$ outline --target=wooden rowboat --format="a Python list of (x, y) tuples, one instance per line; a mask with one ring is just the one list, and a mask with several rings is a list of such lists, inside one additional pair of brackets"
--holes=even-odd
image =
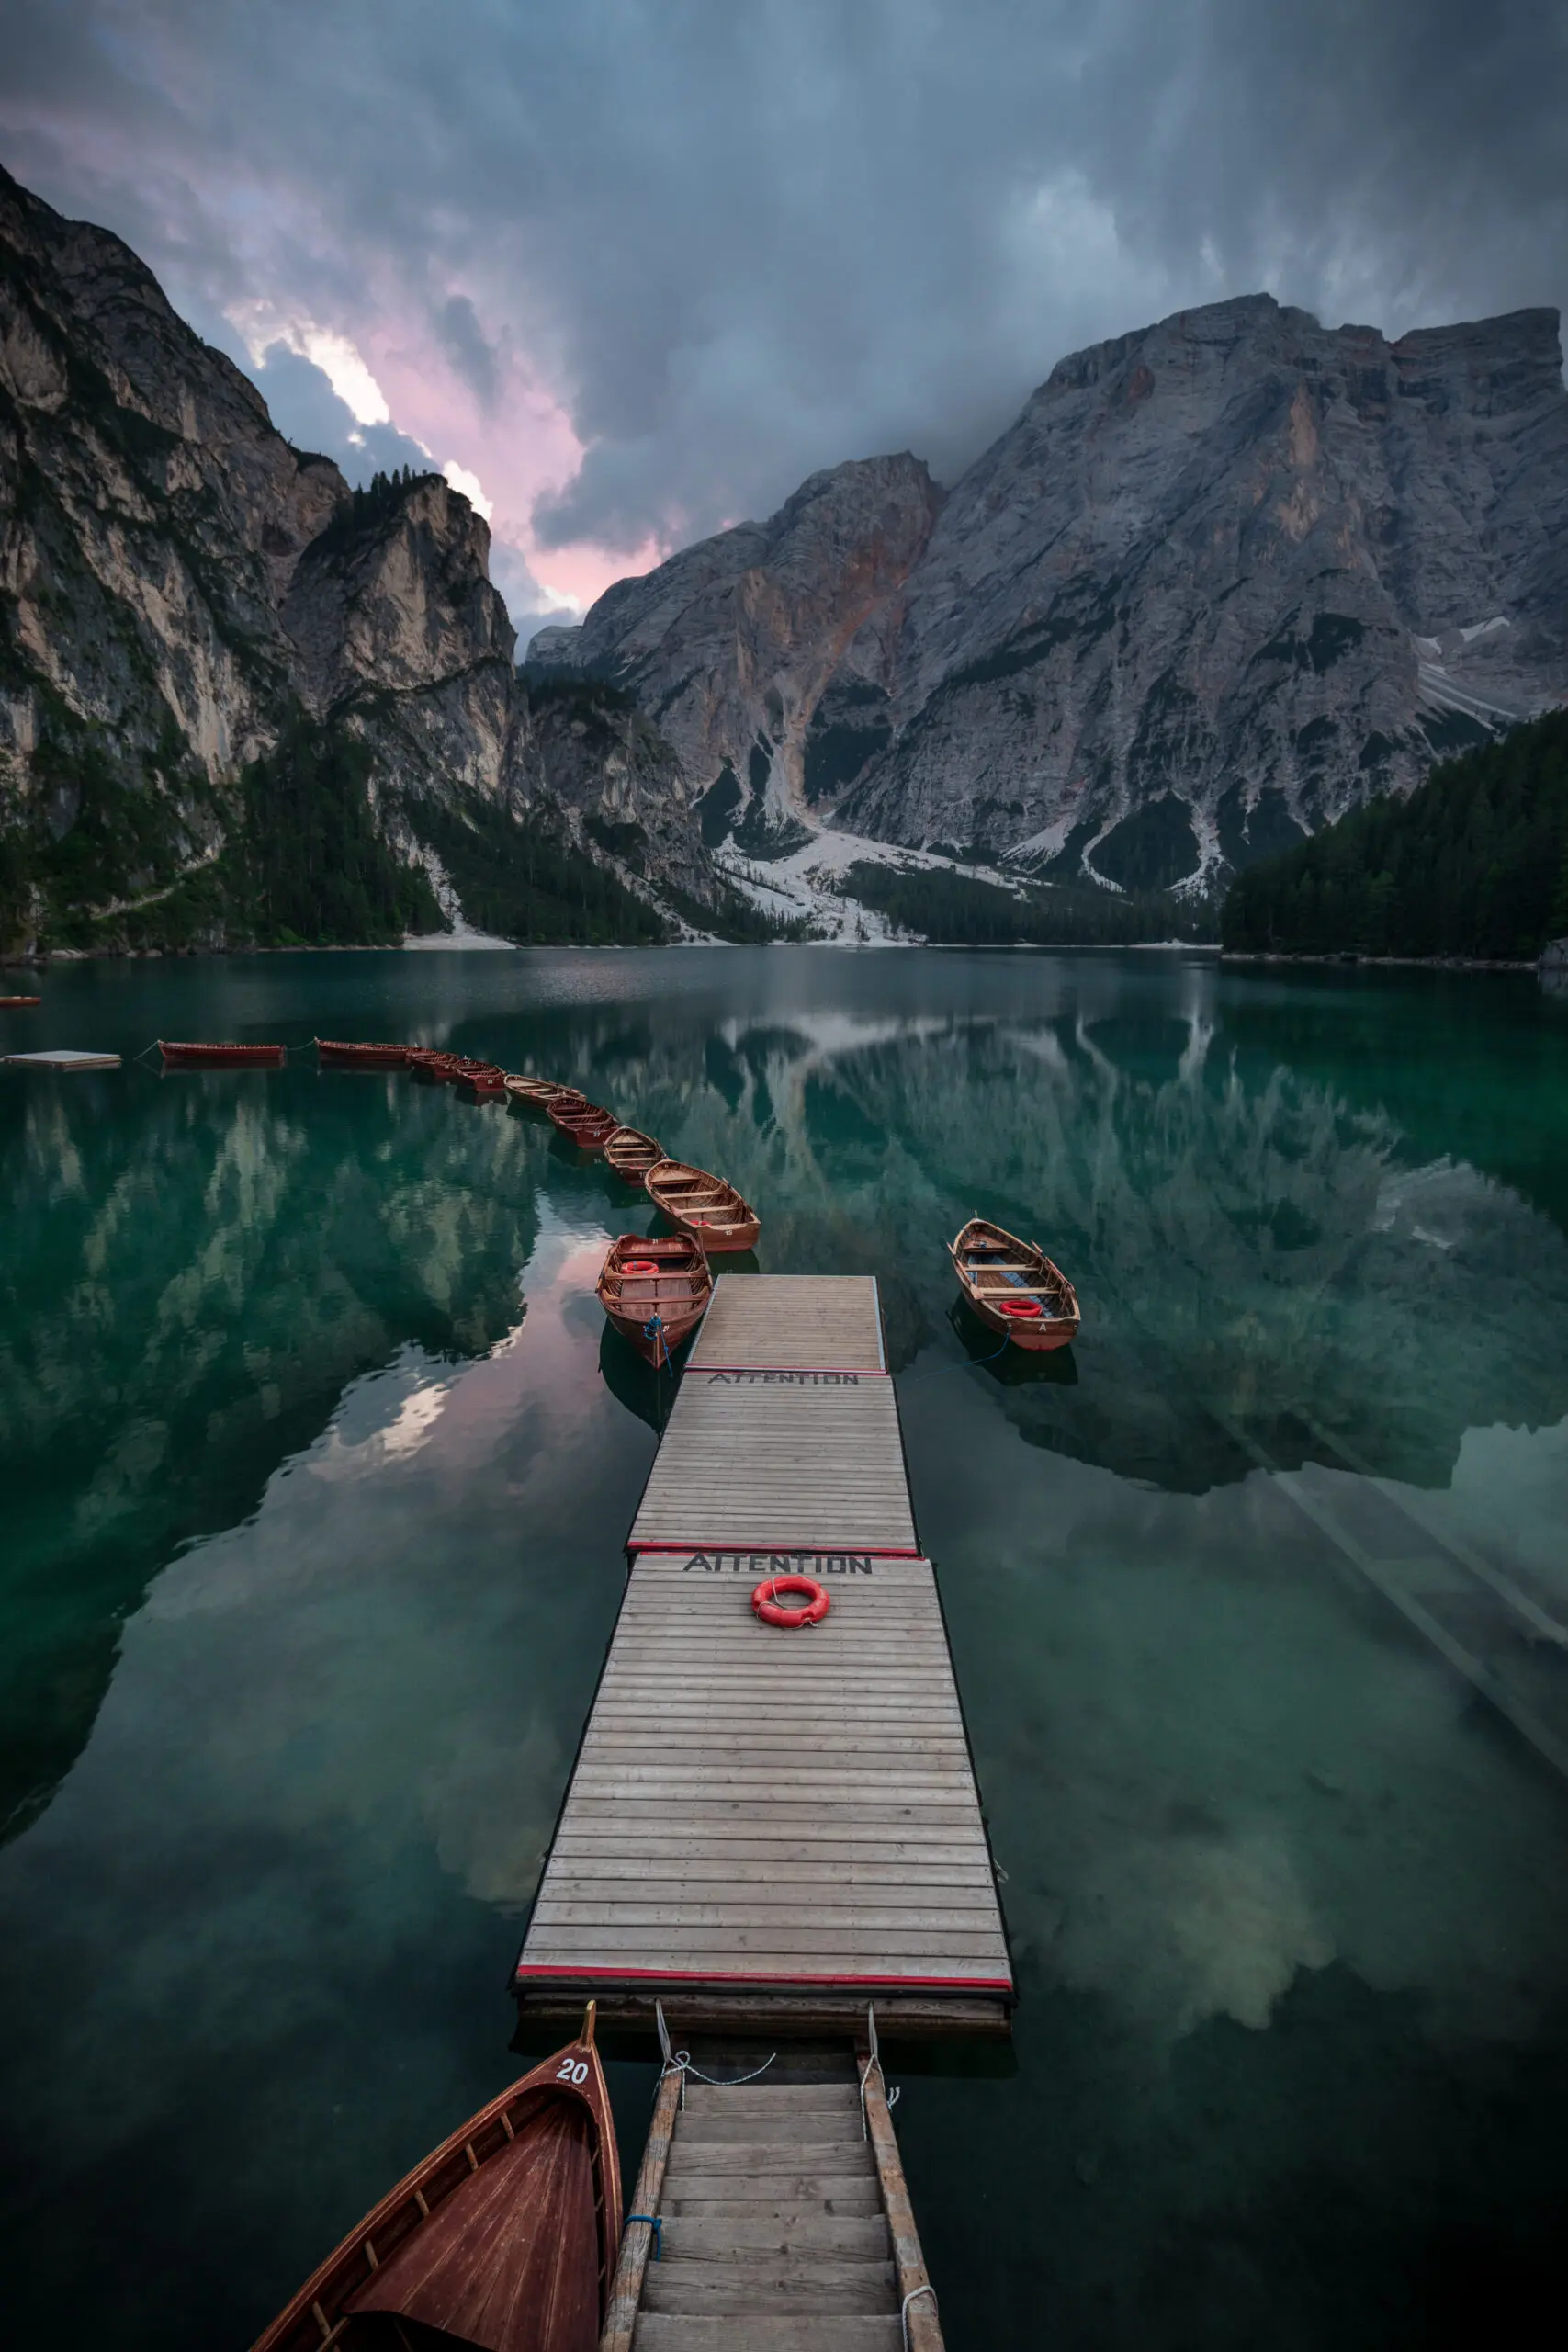
[(600, 1106), (585, 1102), (563, 1104), (558, 1098), (547, 1105), (547, 1114), (558, 1130), (579, 1148), (587, 1152), (602, 1152), (610, 1136), (615, 1132), (620, 1124), (615, 1114)]
[(0, 1009), (16, 1009), (39, 1006), (42, 1001), (39, 995), (15, 995), (0, 996)]
[(761, 1220), (732, 1185), (708, 1172), (671, 1159), (660, 1159), (645, 1172), (646, 1189), (662, 1214), (697, 1239), (708, 1255), (751, 1250), (760, 1235)]
[(1081, 1315), (1073, 1285), (1037, 1244), (1025, 1242), (991, 1222), (976, 1217), (964, 1227), (948, 1249), (967, 1302), (990, 1329), (1025, 1351), (1048, 1351), (1067, 1345), (1077, 1333)]
[(346, 2352), (399, 2352), (399, 2347), (482, 2347), (482, 2352), (596, 2352), (618, 2256), (622, 2208), (618, 2156), (608, 2096), (593, 2037), (594, 2005), (589, 2005), (581, 2038), (540, 2064), (475, 2115), (401, 2181), (338, 2246), (258, 2340), (254, 2352), (320, 2352), (329, 2344)]
[(712, 1280), (703, 1250), (693, 1237), (683, 1233), (673, 1237), (649, 1238), (623, 1234), (611, 1246), (596, 1284), (597, 1295), (612, 1325), (650, 1364), (662, 1365), (700, 1320), (711, 1298)]
[(171, 1042), (158, 1040), (158, 1047), (165, 1067), (215, 1066), (249, 1066), (283, 1067), (287, 1057), (287, 1049), (283, 1045), (228, 1043)]
[(604, 1156), (611, 1167), (631, 1185), (642, 1190), (648, 1169), (663, 1159), (661, 1148), (654, 1138), (634, 1128), (623, 1126), (615, 1129), (604, 1143)]
[(513, 1101), (542, 1109), (558, 1097), (576, 1093), (574, 1090), (547, 1080), (522, 1074), (509, 1074), (505, 1080), (506, 1091)]
[(500, 1066), (469, 1057), (448, 1057), (447, 1074), (452, 1082), (482, 1097), (499, 1098), (504, 1095), (505, 1076)]
[(407, 1069), (416, 1081), (428, 1084), (440, 1084), (448, 1082), (453, 1075), (452, 1067), (455, 1057), (441, 1050), (410, 1048), (407, 1058)]
[(400, 1069), (407, 1066), (411, 1049), (401, 1045), (327, 1041), (318, 1038), (314, 1040), (320, 1063), (344, 1067), (383, 1068)]

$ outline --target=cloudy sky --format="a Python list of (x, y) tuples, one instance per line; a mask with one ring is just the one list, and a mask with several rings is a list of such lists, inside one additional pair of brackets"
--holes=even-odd
[(1568, 0), (0, 0), (0, 161), (55, 206), (118, 230), (153, 267), (182, 313), (251, 369), (287, 434), (364, 477), (378, 463), (435, 463), (491, 512), (496, 575), (521, 626), (727, 522), (772, 510), (808, 471), (852, 457), (911, 447), (952, 481), (1066, 352), (1197, 302), (1264, 288), (1322, 316), (1404, 327), (1563, 300), (1568, 276)]

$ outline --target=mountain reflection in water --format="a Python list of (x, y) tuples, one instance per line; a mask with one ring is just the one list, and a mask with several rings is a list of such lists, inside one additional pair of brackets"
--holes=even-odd
[[(570, 1081), (757, 1204), (761, 1271), (877, 1275), (922, 1538), (936, 1557), (1023, 1988), (1014, 2077), (971, 2082), (958, 2064), (911, 2082), (899, 2130), (954, 2352), (1052, 2335), (1115, 2351), (1262, 2340), (1283, 2308), (1304, 2352), (1433, 2342), (1471, 2290), (1495, 2314), (1546, 2259), (1563, 2195), (1568, 1848), (1562, 1791), (1378, 1589), (1404, 1575), (1444, 1641), (1483, 1658), (1543, 1722), (1568, 1725), (1562, 1651), (1529, 1620), (1568, 1621), (1560, 1532), (1568, 1506), (1568, 1017), (1513, 981), (1221, 971), (1194, 958), (780, 951), (292, 956), (51, 971), (49, 1039), (134, 1054), (152, 1035), (403, 1036)], [(130, 2347), (243, 2343), (388, 2181), (508, 2077), (506, 1974), (615, 1615), (626, 1530), (675, 1388), (607, 1332), (592, 1284), (611, 1236), (651, 1226), (651, 1207), (529, 1116), (378, 1076), (318, 1073), (307, 1057), (281, 1071), (20, 1079), (0, 1085), (0, 1445), (9, 1518), (0, 1576), (0, 1768), (12, 1836), (0, 1857), (1, 2095), (16, 2136), (7, 2273), (22, 2329), (57, 2328), (59, 2278), (72, 2278), (74, 2334)], [(945, 1243), (976, 1212), (1044, 1245), (1077, 1283), (1084, 1328), (1059, 1356), (1003, 1355), (960, 1306)], [(646, 2117), (650, 2073), (615, 2072), (628, 2151)], [(1020, 2192), (1039, 2222), (1021, 2237), (995, 2219)]]

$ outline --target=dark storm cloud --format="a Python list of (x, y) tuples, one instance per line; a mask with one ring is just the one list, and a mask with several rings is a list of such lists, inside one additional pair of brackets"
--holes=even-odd
[(498, 353), (523, 353), (566, 406), (588, 456), (574, 483), (536, 508), (539, 539), (630, 548), (770, 508), (812, 468), (879, 448), (913, 446), (951, 477), (1066, 350), (1187, 305), (1264, 286), (1327, 317), (1404, 326), (1562, 299), (1568, 274), (1568, 39), (1561, 0), (457, 0), (444, 9), (396, 0), (12, 0), (0, 134), (13, 167), (52, 199), (121, 227), (193, 309), (287, 295), (329, 322), (369, 300), (401, 318), (483, 402), (507, 400)]
[(497, 354), (482, 332), (473, 302), (468, 296), (451, 296), (435, 315), (440, 343), (456, 369), (486, 408), (494, 402), (498, 389)]

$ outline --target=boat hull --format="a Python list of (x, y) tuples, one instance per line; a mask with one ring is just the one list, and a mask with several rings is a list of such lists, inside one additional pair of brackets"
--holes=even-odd
[(551, 1081), (517, 1074), (508, 1074), (504, 1080), (505, 1092), (512, 1101), (540, 1111), (546, 1110), (550, 1102), (558, 1097), (575, 1091)]
[(666, 1209), (662, 1213), (697, 1241), (707, 1256), (746, 1252), (754, 1249), (761, 1233), (761, 1219), (753, 1215), (741, 1221), (731, 1223), (709, 1217), (703, 1212), (683, 1213)]
[[(1005, 1341), (1026, 1354), (1048, 1353), (1070, 1345), (1081, 1328), (1079, 1307), (1074, 1286), (1042, 1250), (987, 1220), (972, 1219), (949, 1246), (949, 1252), (965, 1300), (980, 1321)], [(1035, 1313), (1006, 1312), (1009, 1304), (1039, 1308)]]
[(1006, 1317), (987, 1306), (967, 1291), (969, 1303), (979, 1318), (990, 1329), (1025, 1352), (1047, 1352), (1066, 1346), (1076, 1338), (1079, 1327), (1077, 1319), (1042, 1317), (1037, 1322), (1024, 1323)]
[(663, 1156), (657, 1141), (639, 1131), (620, 1127), (611, 1135), (604, 1147), (604, 1157), (615, 1172), (630, 1186), (640, 1191), (645, 1189), (648, 1169), (657, 1164)]
[(581, 2038), (548, 2059), (479, 2111), (403, 2179), (338, 2246), (259, 2339), (253, 2352), (319, 2352), (324, 2339), (348, 2352), (411, 2339), (394, 2322), (410, 2321), (418, 2339), (492, 2346), (499, 2352), (594, 2352), (615, 2276), (622, 2227), (621, 2178), (607, 2092), (593, 2041), (592, 2008)]
[[(712, 1285), (704, 1251), (686, 1235), (674, 1238), (622, 1236), (612, 1246), (596, 1283), (596, 1294), (613, 1329), (649, 1364), (663, 1365), (695, 1329), (710, 1303)], [(653, 1266), (654, 1272), (634, 1272), (628, 1267)]]
[(328, 1041), (318, 1038), (315, 1042), (319, 1061), (326, 1066), (402, 1069), (408, 1066), (410, 1048), (394, 1044)]
[(754, 1248), (761, 1232), (761, 1219), (733, 1187), (723, 1180), (682, 1163), (663, 1160), (649, 1170), (644, 1185), (662, 1216), (696, 1241), (707, 1256), (745, 1252)]
[(590, 1154), (602, 1154), (605, 1144), (620, 1125), (615, 1114), (596, 1105), (589, 1104), (563, 1109), (558, 1102), (547, 1105), (547, 1114), (558, 1132), (579, 1149)]

